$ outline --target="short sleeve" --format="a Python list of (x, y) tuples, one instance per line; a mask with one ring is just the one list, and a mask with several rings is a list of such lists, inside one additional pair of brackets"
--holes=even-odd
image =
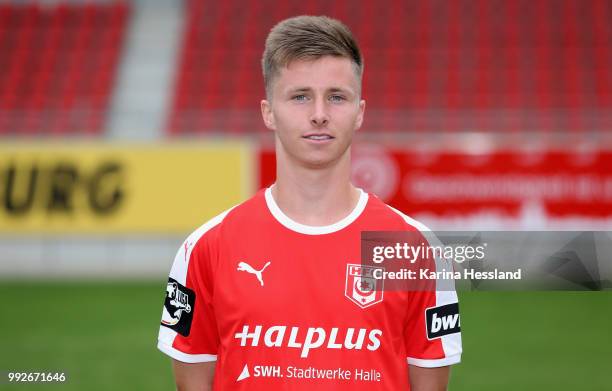
[[(409, 292), (410, 298), (408, 304), (404, 337), (408, 364), (428, 368), (445, 366), (459, 363), (461, 359), (462, 348), (459, 307), (458, 300), (452, 280), (444, 279), (433, 279), (425, 282), (421, 285), (421, 289)], [(452, 262), (430, 258), (421, 260), (421, 267), (431, 271), (452, 271)], [(439, 244), (431, 232), (423, 232), (428, 243)]]
[(212, 280), (210, 264), (212, 231), (208, 231), (203, 235), (192, 235), (183, 243), (174, 260), (167, 283), (158, 340), (158, 348), (163, 352), (173, 358), (182, 362), (193, 363), (216, 361), (219, 341), (214, 310), (212, 303)]
[[(459, 318), (458, 303), (455, 296), (454, 301), (450, 292), (436, 292), (421, 291), (412, 293), (412, 297), (404, 335), (405, 340), (408, 364), (423, 367), (440, 367), (460, 363), (462, 349)], [(445, 303), (440, 303), (440, 299), (435, 296), (442, 296), (446, 298)]]

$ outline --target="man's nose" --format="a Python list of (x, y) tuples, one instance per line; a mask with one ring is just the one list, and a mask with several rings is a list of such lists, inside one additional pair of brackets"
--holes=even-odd
[(324, 99), (316, 99), (313, 106), (313, 111), (311, 114), (311, 124), (316, 127), (321, 127), (327, 125), (329, 121), (329, 117)]

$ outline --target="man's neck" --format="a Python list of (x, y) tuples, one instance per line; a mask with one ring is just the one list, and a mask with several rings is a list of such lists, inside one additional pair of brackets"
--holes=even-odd
[(350, 182), (350, 158), (348, 154), (330, 167), (320, 168), (309, 168), (286, 162), (278, 162), (277, 167), (277, 179), (272, 191), (272, 195), (279, 208), (291, 219), (301, 224), (315, 226), (323, 226), (336, 223), (351, 213), (359, 201), (360, 193)]

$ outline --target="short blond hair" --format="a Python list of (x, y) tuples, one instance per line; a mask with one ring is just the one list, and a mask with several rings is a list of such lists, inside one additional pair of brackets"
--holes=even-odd
[(300, 59), (317, 59), (323, 56), (333, 56), (347, 58), (352, 61), (357, 77), (361, 80), (364, 65), (362, 56), (356, 40), (348, 27), (340, 21), (324, 16), (307, 16), (303, 15), (283, 20), (272, 28), (266, 39), (265, 48), (262, 59), (262, 67), (266, 93), (269, 97), (273, 78), (277, 75), (281, 68), (287, 66), (290, 62)]

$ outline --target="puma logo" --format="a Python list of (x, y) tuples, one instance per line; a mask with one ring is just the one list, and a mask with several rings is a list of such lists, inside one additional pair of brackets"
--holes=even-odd
[(263, 271), (272, 263), (269, 260), (263, 267), (261, 270), (257, 270), (248, 264), (244, 262), (239, 262), (237, 270), (240, 271), (244, 271), (251, 274), (254, 274), (257, 278), (260, 283), (261, 286), (264, 286), (262, 275)]

